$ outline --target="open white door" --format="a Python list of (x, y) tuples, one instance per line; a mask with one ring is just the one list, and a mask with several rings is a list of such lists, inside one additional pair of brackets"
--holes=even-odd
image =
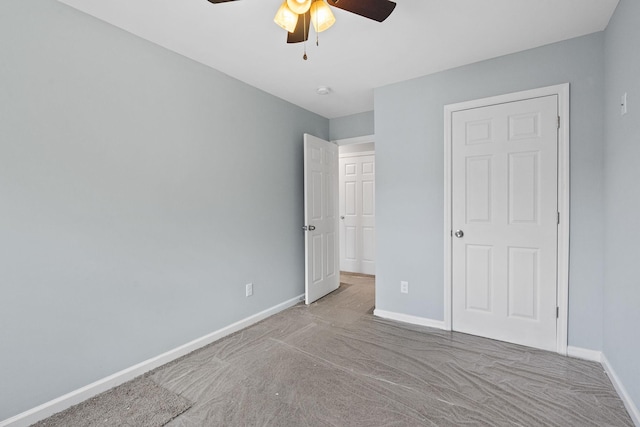
[(334, 144), (304, 133), (304, 172), (305, 204), (304, 208), (305, 222), (305, 302), (309, 304), (335, 290), (339, 287), (338, 210), (338, 147)]

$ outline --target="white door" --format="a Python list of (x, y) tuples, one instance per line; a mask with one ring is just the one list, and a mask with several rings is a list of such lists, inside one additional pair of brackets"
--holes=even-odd
[(337, 289), (339, 284), (338, 215), (338, 147), (334, 144), (307, 134), (304, 134), (304, 184), (305, 192), (304, 196), (305, 234), (305, 303), (309, 304)]
[(339, 161), (340, 200), (339, 207), (341, 221), (340, 238), (340, 269), (343, 271), (375, 275), (375, 155), (342, 154)]
[(452, 118), (452, 290), (452, 328), (457, 331), (554, 351), (556, 347), (557, 244), (558, 96), (554, 95), (455, 112)]

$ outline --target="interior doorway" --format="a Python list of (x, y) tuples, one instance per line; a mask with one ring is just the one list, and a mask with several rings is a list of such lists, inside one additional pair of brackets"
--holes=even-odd
[(567, 330), (569, 194), (568, 155), (568, 84), (445, 106), (445, 325), (448, 329), (558, 352), (566, 355)]
[(375, 144), (372, 136), (335, 141), (339, 146), (339, 212), (340, 268), (342, 272), (367, 275), (371, 276), (375, 275)]
[(372, 277), (375, 273), (375, 163), (373, 138), (369, 137), (329, 142), (304, 133), (304, 184), (305, 278), (305, 303), (308, 305), (339, 288), (341, 272)]

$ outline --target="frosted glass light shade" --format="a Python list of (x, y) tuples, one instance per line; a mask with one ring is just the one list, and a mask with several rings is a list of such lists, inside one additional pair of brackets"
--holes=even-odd
[(312, 1), (313, 0), (287, 0), (287, 3), (289, 7), (289, 9), (298, 14), (303, 14), (307, 12), (310, 8)]
[(291, 33), (295, 30), (297, 23), (299, 15), (295, 13), (288, 7), (287, 0), (285, 0), (280, 7), (275, 15), (274, 22), (284, 29)]
[(314, 0), (310, 8), (311, 18), (314, 28), (317, 33), (324, 31), (329, 28), (334, 24), (336, 20), (329, 6), (322, 0)]

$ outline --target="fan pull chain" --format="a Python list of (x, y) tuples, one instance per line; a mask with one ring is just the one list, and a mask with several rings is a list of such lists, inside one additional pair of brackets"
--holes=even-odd
[(308, 59), (306, 51), (306, 39), (305, 37), (307, 33), (306, 20), (306, 14), (303, 14), (303, 31), (304, 29), (303, 36), (303, 43), (304, 49), (303, 60), (307, 61), (306, 60)]
[[(316, 31), (316, 46), (319, 46), (319, 33), (320, 32)], [(318, 13), (316, 13), (315, 16), (316, 20), (315, 27), (316, 29), (319, 28), (318, 25)]]

